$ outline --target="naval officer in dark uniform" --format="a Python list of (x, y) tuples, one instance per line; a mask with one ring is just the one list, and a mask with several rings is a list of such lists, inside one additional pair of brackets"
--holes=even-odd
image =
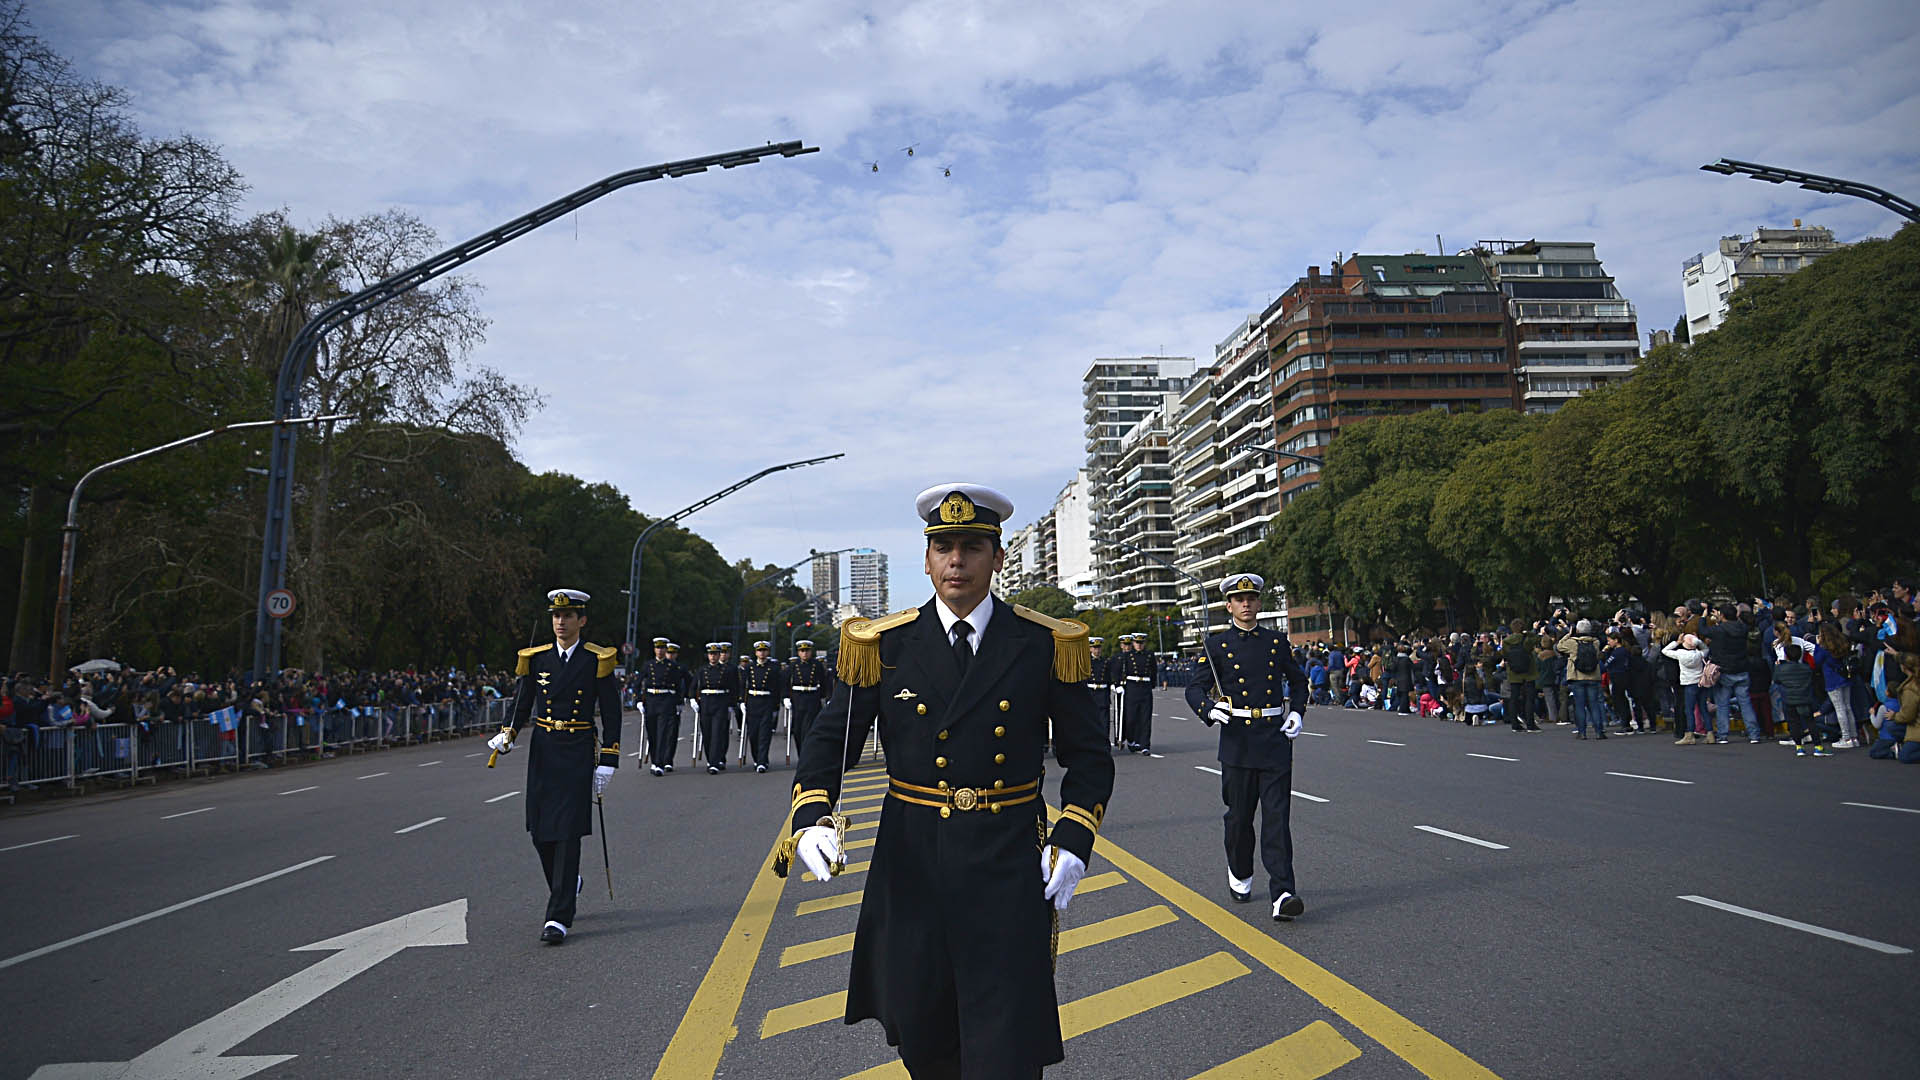
[(678, 713), (684, 688), (684, 671), (669, 656), (670, 641), (664, 637), (654, 637), (653, 642), (654, 657), (641, 667), (638, 693), (646, 727), (649, 768), (652, 775), (659, 776), (672, 771), (678, 736)]
[(708, 662), (693, 675), (693, 684), (702, 748), (708, 761), (707, 772), (711, 775), (725, 771), (733, 709), (741, 700), (740, 670), (726, 660), (731, 647), (731, 642), (709, 642), (706, 647)]
[(1222, 724), (1219, 744), (1229, 891), (1233, 901), (1249, 902), (1253, 883), (1254, 813), (1260, 810), (1260, 855), (1268, 874), (1272, 916), (1277, 921), (1289, 920), (1305, 912), (1294, 877), (1290, 827), (1292, 747), (1301, 730), (1308, 692), (1306, 676), (1293, 657), (1288, 639), (1273, 629), (1257, 625), (1265, 581), (1254, 573), (1232, 575), (1220, 584), (1234, 625), (1210, 635), (1205, 645), (1207, 663), (1186, 690), (1186, 700), (1207, 725)]
[(1114, 658), (1104, 656), (1104, 637), (1089, 637), (1091, 669), (1087, 686), (1102, 731), (1108, 734), (1111, 743), (1112, 721), (1112, 703), (1111, 699), (1112, 669), (1116, 662)]
[(756, 773), (767, 773), (773, 733), (777, 726), (779, 705), (786, 694), (785, 674), (781, 664), (771, 659), (771, 642), (757, 641), (753, 643), (754, 657), (742, 670), (746, 712), (743, 736), (751, 752)]
[(541, 942), (563, 944), (576, 914), (582, 836), (592, 835), (592, 807), (619, 765), (622, 714), (616, 650), (581, 640), (587, 617), (588, 593), (564, 588), (547, 594), (555, 642), (519, 651), (517, 666), (518, 683), (508, 723), (488, 743), (497, 754), (509, 754), (520, 729), (530, 721), (535, 725), (529, 750), (525, 797), (526, 825), (540, 858), (549, 891)]
[[(797, 859), (823, 880), (845, 863), (834, 810), (846, 762), (877, 722), (890, 773), (853, 948), (845, 1021), (878, 1019), (914, 1080), (1031, 1080), (1063, 1056), (1052, 964), (1052, 933), (1084, 871), (1113, 786), (1114, 765), (1085, 686), (1089, 666), (1085, 625), (1016, 607), (991, 596), (991, 575), (1002, 566), (1001, 523), (1012, 507), (1003, 495), (972, 484), (947, 484), (922, 492), (915, 505), (926, 522), (926, 567), (937, 595), (921, 608), (843, 625), (838, 667), (841, 684), (810, 732), (798, 763), (790, 836), (776, 859), (776, 873)], [(1059, 787), (1060, 815), (1049, 833), (1043, 796), (1044, 742), (1051, 719), (1055, 757), (1065, 769)]]
[(795, 642), (797, 658), (792, 665), (787, 689), (791, 706), (790, 722), (793, 744), (797, 747), (804, 747), (807, 734), (833, 689), (832, 677), (825, 663), (815, 657), (814, 643), (806, 638)]
[(1132, 648), (1121, 654), (1122, 708), (1122, 737), (1130, 752), (1150, 753), (1152, 739), (1152, 709), (1153, 689), (1157, 682), (1157, 658), (1145, 649), (1146, 634), (1131, 634)]

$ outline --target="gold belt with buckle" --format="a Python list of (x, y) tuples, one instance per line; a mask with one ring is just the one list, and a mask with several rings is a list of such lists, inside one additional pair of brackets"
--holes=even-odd
[(545, 718), (536, 718), (535, 724), (544, 730), (564, 732), (579, 731), (592, 729), (593, 723), (586, 721), (556, 721)]
[(1039, 797), (1040, 779), (1010, 787), (980, 788), (925, 787), (890, 778), (889, 796), (907, 803), (939, 808), (942, 817), (949, 817), (954, 810), (965, 811), (985, 810), (998, 814), (1002, 809), (1033, 801)]

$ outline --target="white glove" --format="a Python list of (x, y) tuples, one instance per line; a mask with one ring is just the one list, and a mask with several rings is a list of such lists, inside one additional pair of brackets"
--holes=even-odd
[(1057, 911), (1065, 910), (1086, 869), (1085, 863), (1071, 852), (1048, 845), (1041, 853), (1041, 875), (1046, 884), (1044, 895), (1046, 899), (1050, 900)]
[(1282, 733), (1289, 739), (1296, 739), (1300, 734), (1303, 728), (1303, 720), (1299, 712), (1289, 712), (1281, 729)]
[(1207, 713), (1207, 719), (1210, 725), (1214, 723), (1229, 724), (1232, 719), (1230, 707), (1222, 700), (1213, 704)]
[(488, 741), (487, 745), (493, 751), (503, 755), (511, 752), (513, 743), (511, 735), (504, 730), (499, 732)]
[(814, 875), (817, 880), (826, 882), (832, 875), (834, 866), (844, 866), (845, 857), (834, 828), (816, 825), (802, 829), (795, 853), (800, 860)]
[(616, 771), (614, 766), (600, 765), (595, 768), (593, 778), (593, 787), (596, 798), (601, 796)]

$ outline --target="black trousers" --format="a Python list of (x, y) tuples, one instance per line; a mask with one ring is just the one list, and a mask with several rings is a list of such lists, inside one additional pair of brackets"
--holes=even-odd
[(1230, 872), (1237, 878), (1249, 881), (1253, 876), (1255, 807), (1261, 811), (1259, 834), (1261, 859), (1269, 875), (1269, 900), (1277, 900), (1283, 892), (1297, 893), (1293, 870), (1293, 852), (1290, 830), (1291, 771), (1248, 768), (1222, 765), (1222, 796), (1227, 808), (1224, 816), (1226, 853)]
[[(960, 1060), (956, 1057), (909, 1062), (903, 1061), (912, 1080), (962, 1080), (965, 1075), (961, 1067)], [(1036, 1067), (1025, 1073), (1003, 1074), (993, 1080), (1038, 1080), (1042, 1075), (1042, 1068)]]
[(1533, 703), (1536, 685), (1530, 680), (1523, 681), (1515, 680), (1509, 684), (1508, 720), (1514, 728), (1536, 727), (1533, 717)]
[(748, 743), (754, 763), (758, 765), (768, 765), (772, 738), (777, 723), (779, 704), (778, 697), (759, 697), (751, 696), (746, 699), (745, 739)]
[(551, 842), (534, 841), (550, 891), (544, 919), (569, 927), (575, 919), (581, 859), (581, 837), (574, 837), (563, 841)]
[(1122, 709), (1122, 735), (1125, 742), (1143, 749), (1150, 748), (1152, 736), (1152, 694), (1149, 684), (1139, 683), (1128, 683), (1124, 693)]
[(731, 718), (730, 707), (719, 694), (699, 698), (698, 717), (705, 756), (710, 765), (725, 767), (730, 738)]
[(816, 692), (794, 693), (790, 699), (792, 703), (792, 718), (793, 740), (796, 755), (804, 744), (806, 737), (823, 706), (820, 694)]
[(1096, 714), (1102, 734), (1110, 739), (1112, 730), (1111, 721), (1112, 706), (1110, 689), (1102, 688), (1089, 691), (1093, 701)]
[(649, 764), (663, 766), (673, 764), (679, 736), (679, 715), (677, 697), (664, 695), (648, 695), (643, 702), (648, 748)]

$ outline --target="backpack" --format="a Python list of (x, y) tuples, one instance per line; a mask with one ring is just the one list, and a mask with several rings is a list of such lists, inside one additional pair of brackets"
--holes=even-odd
[(1599, 669), (1599, 656), (1596, 642), (1591, 638), (1582, 638), (1577, 641), (1574, 662), (1575, 670), (1582, 674), (1595, 674)]
[(1504, 647), (1508, 674), (1510, 678), (1519, 681), (1529, 681), (1535, 673), (1534, 657), (1531, 649), (1520, 634), (1510, 637)]
[(1702, 688), (1710, 688), (1717, 684), (1722, 672), (1720, 666), (1711, 660), (1704, 661), (1702, 672), (1698, 684)]

